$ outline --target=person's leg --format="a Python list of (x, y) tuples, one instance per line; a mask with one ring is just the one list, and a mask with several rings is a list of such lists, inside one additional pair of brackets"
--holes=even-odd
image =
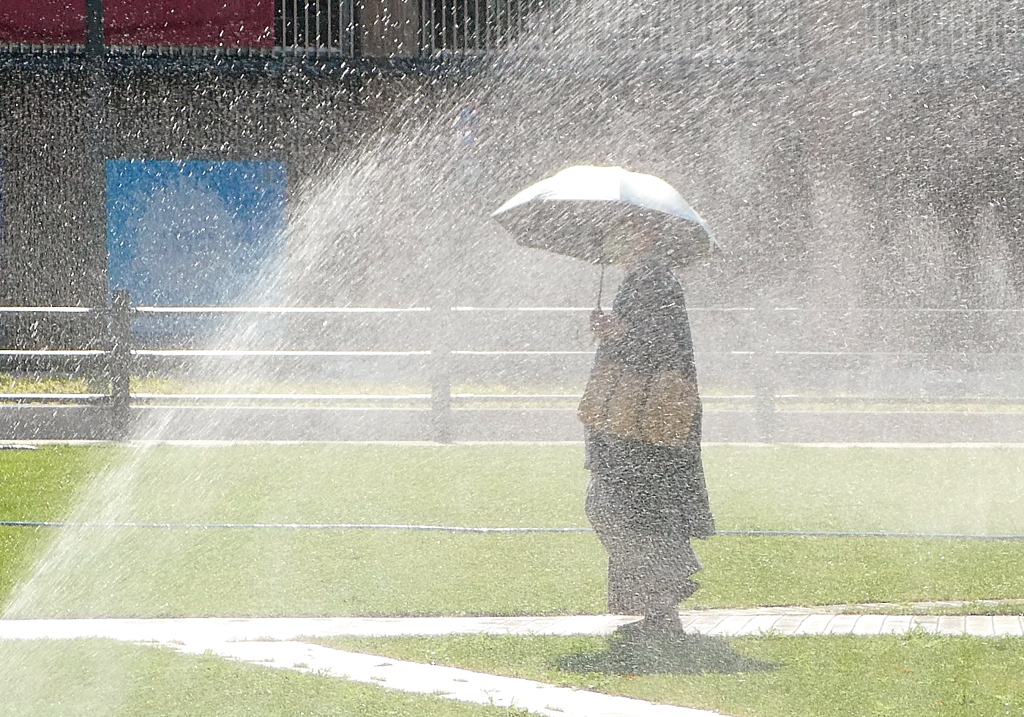
[(607, 611), (612, 614), (635, 615), (643, 615), (644, 603), (642, 599), (642, 584), (641, 577), (629, 552), (614, 548), (608, 549), (607, 594)]
[(645, 567), (644, 613), (645, 621), (654, 629), (673, 631), (682, 631), (679, 615), (679, 603), (694, 594), (699, 587), (698, 583), (690, 577), (702, 567), (692, 547), (688, 536), (657, 536), (652, 540)]
[(623, 514), (622, 486), (616, 481), (593, 471), (586, 493), (585, 512), (608, 555), (607, 586), (607, 610), (613, 614), (639, 615), (643, 613), (644, 603), (642, 598), (643, 580), (642, 552), (637, 550), (638, 544)]

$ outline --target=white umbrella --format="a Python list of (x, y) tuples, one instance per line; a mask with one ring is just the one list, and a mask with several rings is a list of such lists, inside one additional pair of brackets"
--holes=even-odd
[(716, 252), (719, 248), (707, 223), (670, 184), (655, 176), (628, 171), (620, 167), (582, 166), (570, 167), (519, 192), (495, 211), (492, 216), (515, 236), (522, 245), (551, 251), (593, 263), (612, 263), (605, 250), (605, 241), (625, 217), (638, 218), (655, 230), (661, 247), (671, 262), (681, 265)]

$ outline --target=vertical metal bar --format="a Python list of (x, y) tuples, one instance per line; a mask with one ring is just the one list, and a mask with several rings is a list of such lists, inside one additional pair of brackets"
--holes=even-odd
[(309, 4), (310, 0), (303, 0), (303, 45), (304, 49), (308, 50), (310, 45), (309, 14)]
[(459, 52), (464, 53), (466, 49), (467, 22), (468, 14), (468, 4), (469, 0), (456, 0), (456, 20), (455, 24), (456, 34), (456, 47)]
[(133, 310), (131, 304), (131, 294), (126, 290), (113, 291), (109, 325), (110, 347), (108, 355), (108, 370), (111, 388), (110, 400), (112, 439), (123, 440), (128, 437), (130, 430), (130, 419), (131, 325)]
[(428, 34), (429, 21), (428, 8), (428, 4), (427, 0), (419, 0), (419, 7), (420, 11), (419, 16), (419, 33), (420, 55), (421, 57), (429, 55)]
[(86, 0), (86, 27), (85, 48), (88, 53), (95, 54), (103, 54), (105, 46), (104, 0)]
[(487, 50), (493, 50), (496, 46), (496, 34), (497, 12), (498, 9), (496, 4), (492, 4), (493, 1), (485, 3), (486, 10), (485, 39), (485, 46)]
[(432, 17), (435, 25), (434, 30), (434, 48), (435, 52), (445, 49), (446, 45), (445, 32), (446, 27), (444, 10), (442, 5), (440, 12), (438, 8), (442, 0), (431, 0), (432, 12), (434, 13)]
[(346, 54), (354, 57), (356, 53), (355, 32), (356, 15), (355, 0), (340, 0), (342, 4), (341, 7), (341, 16), (339, 19), (340, 31), (343, 44), (343, 49)]
[(496, 0), (495, 4), (493, 28), (494, 38), (494, 42), (496, 46), (502, 46), (504, 43), (504, 32), (502, 24), (503, 22), (502, 6), (505, 0)]
[(440, 15), (440, 27), (441, 49), (450, 49), (451, 43), (448, 36), (448, 29), (449, 21), (444, 0), (435, 0), (435, 6), (439, 5), (441, 10)]
[(360, 51), (360, 42), (357, 36), (359, 24), (359, 19), (358, 8), (355, 0), (348, 0), (347, 15), (347, 41), (349, 44), (349, 50), (353, 56), (357, 55)]
[(470, 44), (473, 51), (478, 52), (482, 49), (481, 34), (481, 27), (480, 0), (473, 0), (473, 17), (471, 41)]
[(491, 39), (491, 32), (492, 26), (490, 10), (490, 4), (488, 0), (484, 0), (483, 5), (481, 40), (481, 49), (485, 51), (490, 50), (492, 46)]
[(481, 9), (480, 0), (474, 0), (474, 50), (480, 52), (483, 48), (483, 43), (481, 40)]
[(496, 28), (499, 36), (497, 41), (503, 46), (507, 46), (509, 39), (509, 20), (511, 9), (511, 4), (512, 0), (501, 0), (498, 7)]
[(463, 52), (467, 52), (470, 48), (469, 16), (470, 4), (471, 0), (461, 0), (462, 6), (462, 21), (461, 25), (462, 37), (462, 48)]
[(499, 0), (496, 16), (496, 28), (498, 35), (498, 42), (503, 46), (507, 45), (509, 38), (509, 19), (511, 11), (511, 2), (514, 0)]
[(323, 0), (315, 0), (314, 12), (315, 34), (314, 36), (315, 40), (314, 44), (317, 49), (323, 48), (321, 29), (321, 24), (322, 18), (321, 9)]
[(285, 10), (286, 4), (284, 0), (276, 0), (275, 5), (275, 46), (285, 46)]
[(439, 22), (436, 13), (436, 0), (426, 0), (429, 6), (430, 40), (430, 44), (431, 52), (435, 54), (439, 50), (438, 43)]
[(327, 38), (326, 43), (327, 48), (336, 48), (340, 43), (335, 42), (334, 21), (334, 4), (333, 0), (328, 0), (326, 7), (327, 26), (326, 35)]
[(433, 4), (431, 0), (421, 0), (420, 20), (421, 30), (422, 53), (425, 57), (434, 54), (434, 39)]
[(453, 50), (457, 52), (463, 52), (465, 49), (465, 34), (466, 0), (453, 0)]
[(291, 41), (289, 46), (295, 48), (298, 44), (298, 0), (292, 0), (291, 31)]

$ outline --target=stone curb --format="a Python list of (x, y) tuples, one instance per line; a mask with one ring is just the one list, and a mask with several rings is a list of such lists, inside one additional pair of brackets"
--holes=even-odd
[(493, 675), (452, 667), (411, 662), (367, 654), (349, 652), (301, 642), (289, 641), (277, 642), (246, 641), (240, 642), (187, 644), (176, 648), (180, 651), (201, 654), (212, 653), (222, 657), (274, 668), (316, 673), (397, 690), (480, 704), (519, 708), (546, 717), (723, 717), (721, 713), (678, 706), (653, 703), (639, 699), (565, 687), (526, 679)]
[[(23, 619), (0, 619), (0, 639), (70, 639), (91, 637), (140, 642), (170, 643), (211, 638), (219, 642), (254, 640), (294, 640), (298, 638), (346, 636), (383, 637), (410, 635), (484, 634), (503, 635), (606, 635), (637, 617), (614, 615), (576, 615), (572, 616), (528, 617), (284, 618)], [(1024, 615), (898, 615), (879, 613), (820, 612), (797, 608), (778, 608), (759, 610), (708, 610), (681, 612), (684, 630), (728, 637), (754, 636), (764, 634), (787, 636), (820, 635), (856, 635), (861, 636), (901, 634), (917, 630), (936, 634), (981, 637), (1024, 637)]]
[[(485, 674), (451, 667), (416, 663), (335, 649), (298, 641), (302, 637), (480, 634), (503, 635), (607, 635), (636, 617), (607, 615), (539, 617), (270, 618), (47, 619), (0, 620), (0, 640), (25, 640), (103, 638), (165, 646), (187, 654), (210, 654), (267, 667), (328, 675), (397, 690), (481, 704), (516, 707), (549, 717), (716, 717), (719, 713), (558, 686), (535, 681)], [(728, 637), (765, 635), (901, 635), (914, 630), (953, 636), (1000, 637), (1024, 637), (1024, 617), (1012, 615), (980, 616), (858, 614), (803, 608), (768, 608), (764, 609), (688, 611), (681, 614), (684, 630)]]

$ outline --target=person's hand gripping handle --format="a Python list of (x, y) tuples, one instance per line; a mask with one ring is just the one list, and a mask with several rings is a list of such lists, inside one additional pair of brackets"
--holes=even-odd
[(595, 336), (600, 340), (620, 338), (626, 331), (625, 327), (619, 319), (613, 314), (606, 314), (601, 308), (596, 308), (591, 312), (590, 319), (590, 327)]

